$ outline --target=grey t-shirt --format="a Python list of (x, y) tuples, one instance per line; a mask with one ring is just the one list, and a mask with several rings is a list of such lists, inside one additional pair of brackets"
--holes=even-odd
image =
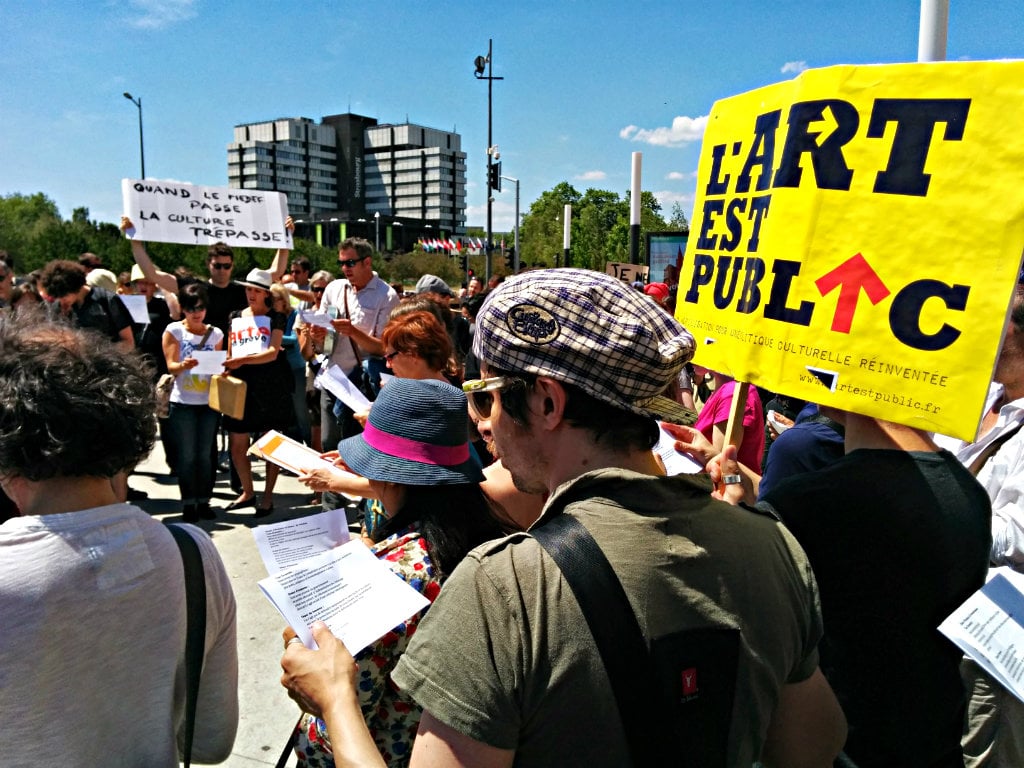
[[(568, 491), (587, 497), (565, 508), (587, 528), (613, 565), (647, 638), (687, 629), (722, 625), (741, 629), (741, 644), (730, 740), (729, 765), (749, 764), (758, 757), (781, 686), (808, 678), (817, 666), (817, 644), (822, 631), (816, 584), (803, 552), (781, 524), (771, 518), (709, 499), (706, 485), (689, 477), (656, 478), (619, 470), (602, 470), (584, 475), (558, 489), (547, 506)], [(516, 766), (560, 765), (619, 766), (629, 763), (629, 754), (608, 679), (585, 619), (555, 563), (528, 534), (517, 534), (476, 548), (452, 574), (393, 674), (393, 680), (436, 718), (473, 739), (516, 752)]]

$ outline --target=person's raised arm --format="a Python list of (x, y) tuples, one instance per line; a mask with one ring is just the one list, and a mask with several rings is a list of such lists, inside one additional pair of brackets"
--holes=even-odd
[[(273, 282), (280, 282), (288, 267), (288, 258), (290, 254), (290, 249), (286, 248), (281, 248), (276, 251), (269, 270), (272, 275)], [(286, 230), (294, 235), (295, 226), (292, 218), (289, 214), (285, 221)]]
[[(131, 237), (131, 247), (134, 260), (141, 269), (146, 280), (154, 283), (164, 291), (176, 295), (178, 291), (178, 284), (175, 276), (157, 269), (147, 252), (142, 241)], [(120, 226), (121, 231), (126, 233), (130, 230), (134, 229), (134, 225), (128, 217), (122, 216)]]
[(786, 685), (781, 689), (779, 701), (770, 722), (760, 762), (767, 768), (826, 768), (831, 765), (845, 743), (848, 724), (831, 687), (820, 670), (816, 669), (814, 673), (804, 681)]

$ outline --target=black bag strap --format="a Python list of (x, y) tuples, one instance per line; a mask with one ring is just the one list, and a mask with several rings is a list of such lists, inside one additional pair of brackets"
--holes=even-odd
[[(354, 354), (357, 360), (358, 365), (362, 366), (362, 357), (356, 344), (350, 335), (348, 337)], [(344, 288), (343, 299), (346, 318), (347, 319), (351, 320), (348, 305), (348, 288), (349, 284), (346, 284)]]
[[(600, 547), (582, 524), (560, 511), (529, 532), (548, 553), (559, 567), (578, 602), (593, 636), (611, 683), (635, 768), (678, 763), (679, 755), (668, 752), (665, 733), (659, 726), (660, 714), (658, 705), (660, 694), (655, 687), (655, 674), (646, 641), (624, 589)], [(567, 500), (560, 503), (563, 509)]]
[(203, 661), (206, 630), (206, 595), (205, 574), (199, 546), (187, 531), (175, 524), (167, 524), (168, 528), (175, 540), (181, 553), (184, 570), (186, 597), (187, 625), (185, 655), (186, 671), (186, 702), (183, 764), (186, 768), (190, 767), (200, 680)]
[(202, 350), (213, 331), (213, 325), (208, 325), (204, 334), (201, 339), (200, 343), (197, 347), (198, 350)]
[(1024, 425), (1024, 421), (1006, 433), (989, 444), (968, 468), (972, 475), (977, 476), (985, 464), (1005, 443), (1019, 432)]

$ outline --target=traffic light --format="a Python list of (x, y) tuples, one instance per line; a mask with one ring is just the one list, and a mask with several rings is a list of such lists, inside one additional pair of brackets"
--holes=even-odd
[(461, 257), (461, 268), (463, 273), (467, 275), (467, 280), (470, 273), (469, 266), (469, 260), (468, 253), (464, 253)]
[(490, 164), (489, 169), (489, 185), (490, 189), (500, 192), (501, 190), (501, 161)]
[(515, 248), (509, 248), (505, 254), (505, 264), (510, 273), (514, 271), (515, 259)]

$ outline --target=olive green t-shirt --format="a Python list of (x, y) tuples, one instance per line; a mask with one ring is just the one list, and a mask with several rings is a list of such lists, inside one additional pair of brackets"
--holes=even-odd
[[(769, 517), (710, 499), (706, 484), (689, 477), (652, 477), (621, 470), (600, 470), (581, 476), (557, 489), (545, 508), (549, 511), (561, 495), (571, 491), (574, 499), (564, 510), (585, 525), (612, 564), (648, 639), (695, 627), (734, 627), (742, 632), (728, 765), (748, 765), (757, 759), (781, 686), (807, 679), (817, 667), (817, 644), (822, 631), (816, 584), (804, 553), (780, 523)], [(469, 554), (449, 578), (394, 671), (391, 678), (437, 719), (473, 739), (515, 752), (517, 766), (585, 765), (589, 768), (629, 765), (629, 753), (608, 679), (584, 616), (556, 564), (533, 538), (524, 533), (482, 545)]]

